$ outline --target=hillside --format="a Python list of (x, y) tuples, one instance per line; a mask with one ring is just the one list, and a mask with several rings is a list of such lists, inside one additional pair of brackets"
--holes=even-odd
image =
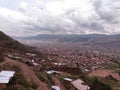
[(18, 52), (25, 53), (26, 52), (39, 53), (36, 49), (35, 51), (35, 48), (28, 46), (25, 45), (20, 43), (17, 41), (13, 39), (7, 35), (0, 31), (0, 48), (1, 50), (0, 51), (3, 52), (9, 52), (7, 51), (12, 52), (17, 51)]
[[(1, 53), (2, 53), (0, 58), (3, 58), (2, 54), (6, 54), (4, 57), (5, 60), (2, 62), (0, 62), (0, 71), (3, 70), (11, 70), (16, 72), (15, 76), (14, 76), (6, 86), (6, 88), (2, 90), (52, 90), (52, 86), (54, 85), (58, 85), (61, 87), (59, 88), (64, 88), (66, 89), (59, 89), (62, 90), (70, 90), (66, 88), (72, 88), (76, 88), (72, 86), (71, 87), (71, 83), (67, 84), (64, 85), (65, 82), (63, 81), (65, 77), (68, 77), (71, 73), (71, 78), (75, 79), (79, 78), (79, 74), (82, 75), (82, 73), (80, 69), (72, 67), (74, 68), (67, 67), (65, 68), (55, 67), (52, 66), (55, 66), (53, 60), (52, 62), (45, 58), (45, 60), (41, 60), (43, 59), (42, 57), (35, 54), (35, 56), (29, 57), (29, 55), (27, 56), (28, 55), (24, 52), (31, 52), (32, 56), (34, 52), (38, 54), (40, 53), (38, 52), (32, 48), (28, 46), (22, 44), (6, 35), (2, 32), (0, 32), (0, 41)], [(48, 74), (49, 70), (53, 71), (54, 68), (56, 69), (54, 70), (59, 70), (60, 73), (54, 73), (59, 71), (56, 71), (52, 74)], [(74, 76), (74, 71), (75, 71), (77, 70), (77, 75)], [(17, 58), (17, 59), (13, 57), (20, 57), (20, 59)], [(54, 74), (58, 74), (59, 75), (54, 75)], [(67, 74), (70, 73), (69, 75)], [(17, 55), (16, 53), (17, 51)]]
[[(42, 90), (40, 89), (48, 90), (48, 89), (45, 83), (41, 82), (37, 76), (36, 75), (34, 71), (34, 70), (31, 69), (29, 65), (27, 65), (25, 60), (28, 60), (32, 58), (30, 58), (28, 59), (25, 55), (25, 53), (29, 52), (30, 53), (34, 53), (37, 57), (42, 58), (40, 57), (41, 53), (40, 53), (32, 47), (24, 45), (13, 39), (2, 32), (0, 30), (0, 71), (4, 70), (11, 71), (15, 71), (15, 76), (12, 78), (11, 79), (6, 87), (7, 88), (1, 89), (2, 88), (0, 85), (0, 90)], [(15, 58), (12, 57), (18, 57), (19, 58), (20, 56), (20, 59)], [(9, 57), (9, 56), (13, 56), (11, 57), (13, 58)]]

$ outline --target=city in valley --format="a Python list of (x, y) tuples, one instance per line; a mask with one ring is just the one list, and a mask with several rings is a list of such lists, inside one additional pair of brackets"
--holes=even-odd
[[(68, 78), (69, 76), (68, 80), (80, 79), (82, 79), (86, 84), (89, 83), (88, 78), (97, 78), (103, 80), (100, 78), (104, 78), (105, 80), (110, 79), (120, 80), (120, 74), (119, 70), (120, 64), (119, 44), (117, 43), (119, 40), (115, 38), (119, 36), (120, 35), (113, 35), (115, 36), (107, 35), (96, 35), (92, 34), (90, 35), (85, 35), (81, 37), (82, 36), (76, 35), (59, 35), (59, 37), (55, 35), (49, 36), (49, 34), (47, 38), (46, 39), (46, 35), (39, 35), (35, 37), (29, 38), (30, 37), (24, 38), (17, 38), (20, 42), (25, 44), (31, 46), (35, 47), (36, 49), (37, 50), (45, 55), (45, 59), (41, 60), (36, 58), (35, 61), (36, 62), (40, 64), (41, 70), (44, 69), (41, 67), (44, 67), (49, 70), (53, 70), (52, 72), (48, 71), (48, 73), (55, 73), (60, 74), (60, 72), (69, 73), (67, 76)], [(90, 90), (95, 90), (97, 86), (97, 84), (95, 87), (93, 83), (94, 89), (91, 85), (92, 89)], [(103, 41), (103, 39), (106, 39), (106, 42)], [(91, 86), (88, 86), (88, 90), (90, 87)], [(118, 85), (119, 85), (119, 83), (115, 84)], [(73, 90), (72, 86), (71, 89), (72, 90)], [(42, 36), (39, 38), (37, 37)], [(69, 40), (68, 38), (69, 36)]]
[(120, 0), (0, 0), (0, 90), (120, 90)]

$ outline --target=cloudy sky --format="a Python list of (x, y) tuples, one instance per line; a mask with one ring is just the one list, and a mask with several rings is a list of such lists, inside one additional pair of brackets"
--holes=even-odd
[(101, 34), (119, 34), (120, 32), (120, 0), (0, 0), (0, 30), (11, 36), (29, 36), (39, 34), (90, 34), (94, 33)]

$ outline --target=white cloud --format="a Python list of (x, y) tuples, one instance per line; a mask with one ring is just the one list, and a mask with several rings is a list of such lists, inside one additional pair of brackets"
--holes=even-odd
[(21, 1), (20, 6), (22, 9), (26, 9), (28, 7), (28, 3), (26, 2), (22, 2)]
[[(9, 0), (0, 0), (0, 29), (10, 35), (18, 35), (22, 36), (29, 35), (33, 35), (41, 33), (45, 33), (64, 34), (87, 34), (96, 33), (115, 34), (120, 33), (120, 5), (119, 7), (120, 1), (118, 0), (71, 0), (16, 0), (12, 6), (7, 4)], [(16, 2), (17, 6), (15, 4)]]

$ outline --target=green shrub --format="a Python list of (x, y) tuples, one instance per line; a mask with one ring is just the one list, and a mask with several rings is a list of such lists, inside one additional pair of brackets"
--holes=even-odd
[(31, 80), (32, 84), (32, 88), (35, 89), (37, 89), (38, 85), (36, 84), (32, 81)]
[(38, 72), (37, 74), (36, 72), (36, 74), (40, 81), (45, 82), (46, 80), (46, 78), (42, 75), (40, 75), (42, 74)]
[(4, 60), (4, 59), (1, 53), (0, 58), (0, 62), (3, 62)]
[(47, 76), (47, 77), (51, 84), (54, 85), (55, 84), (52, 78), (48, 73)]
[(112, 90), (112, 89), (108, 84), (101, 82), (103, 81), (98, 80), (98, 78), (96, 77), (94, 77), (93, 81), (90, 86), (91, 88), (91, 90), (97, 90), (95, 89), (100, 90)]

